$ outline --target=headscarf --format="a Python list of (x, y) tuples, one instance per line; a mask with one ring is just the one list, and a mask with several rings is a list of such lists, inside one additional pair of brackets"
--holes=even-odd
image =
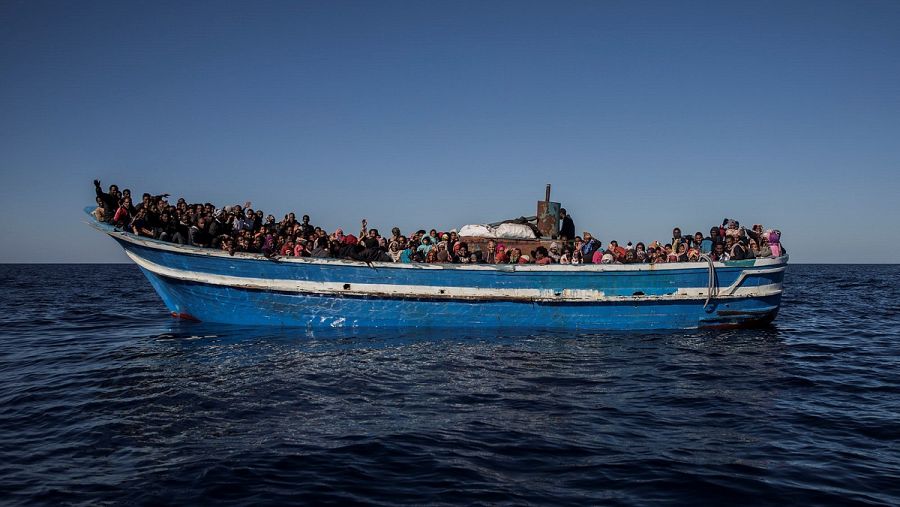
[(400, 262), (403, 251), (399, 249), (400, 244), (396, 241), (392, 241), (389, 246), (388, 252), (394, 262)]

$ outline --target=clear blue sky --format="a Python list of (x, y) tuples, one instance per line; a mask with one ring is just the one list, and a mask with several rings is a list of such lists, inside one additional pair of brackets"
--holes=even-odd
[(116, 244), (83, 224), (82, 207), (93, 203), (92, 178), (133, 189), (225, 204), (251, 202), (279, 216), (290, 210), (311, 215), (314, 225), (355, 229), (362, 216), (381, 229), (448, 228), (532, 214), (547, 182), (554, 184), (554, 197), (573, 213), (578, 231), (589, 230), (605, 241), (666, 239), (675, 224), (687, 231), (706, 230), (725, 216), (779, 227), (794, 262), (900, 262), (900, 1), (722, 2), (418, 2), (48, 2), (0, 1), (0, 193), (6, 218), (0, 221), (0, 262), (124, 262)]

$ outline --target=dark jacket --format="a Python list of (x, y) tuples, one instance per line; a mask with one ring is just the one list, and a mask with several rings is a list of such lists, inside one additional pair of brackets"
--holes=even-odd
[(560, 237), (565, 236), (567, 240), (573, 240), (575, 236), (575, 229), (574, 222), (570, 215), (568, 215), (562, 219), (562, 224), (559, 233)]

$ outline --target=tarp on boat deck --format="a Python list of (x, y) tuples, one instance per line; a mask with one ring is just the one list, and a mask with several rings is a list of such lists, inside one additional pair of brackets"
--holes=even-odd
[(507, 223), (503, 223), (497, 226), (481, 224), (464, 225), (459, 231), (459, 236), (474, 237), (479, 237), (501, 239), (534, 239), (537, 237), (531, 227), (525, 224)]

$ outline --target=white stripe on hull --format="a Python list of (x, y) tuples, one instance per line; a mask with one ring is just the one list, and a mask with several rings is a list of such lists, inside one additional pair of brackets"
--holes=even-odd
[[(628, 302), (706, 300), (708, 288), (680, 288), (674, 294), (655, 296), (607, 296), (602, 291), (585, 289), (568, 289), (562, 290), (542, 289), (458, 287), (440, 287), (436, 286), (304, 281), (277, 279), (254, 278), (205, 273), (168, 267), (154, 263), (126, 249), (126, 254), (139, 266), (159, 276), (191, 282), (246, 289), (323, 295), (443, 299), (450, 300), (501, 300), (525, 302)], [(759, 269), (749, 268), (732, 286), (721, 289), (715, 300), (741, 299), (751, 297), (762, 297), (780, 294), (782, 290), (782, 283), (751, 287), (740, 287), (747, 275), (772, 273), (784, 271), (785, 266), (775, 268)]]

